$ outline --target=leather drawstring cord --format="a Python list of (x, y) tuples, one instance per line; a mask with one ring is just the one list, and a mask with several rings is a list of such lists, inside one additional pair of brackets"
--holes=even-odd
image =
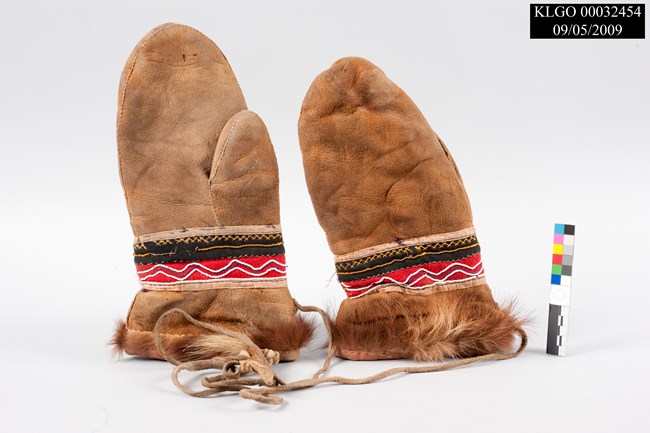
[[(339, 376), (323, 377), (329, 368), (336, 349), (332, 339), (332, 327), (329, 317), (322, 309), (311, 306), (303, 306), (294, 301), (296, 308), (302, 312), (316, 312), (321, 316), (328, 335), (328, 352), (322, 367), (309, 379), (295, 381), (287, 384), (276, 375), (271, 366), (279, 362), (279, 353), (269, 349), (261, 349), (245, 334), (196, 320), (186, 312), (177, 308), (169, 310), (160, 316), (154, 328), (154, 338), (157, 349), (166, 360), (176, 366), (172, 373), (172, 381), (183, 392), (194, 397), (206, 397), (225, 392), (238, 392), (241, 397), (267, 404), (282, 404), (283, 398), (275, 394), (308, 388), (325, 383), (335, 383), (349, 385), (356, 385), (372, 383), (396, 375), (444, 371), (479, 362), (511, 359), (521, 354), (526, 347), (528, 339), (524, 330), (520, 328), (515, 329), (521, 338), (519, 348), (513, 353), (495, 353), (451, 361), (446, 363), (413, 367), (397, 367), (363, 378), (348, 378)], [(232, 347), (247, 347), (246, 351), (241, 349), (238, 354), (225, 357), (215, 357), (210, 359), (180, 362), (167, 351), (162, 343), (160, 329), (164, 319), (172, 314), (182, 314), (186, 320), (195, 325), (217, 334), (232, 338), (235, 343)], [(201, 380), (204, 390), (194, 390), (182, 384), (178, 377), (181, 371), (200, 371), (208, 369), (219, 369), (223, 372), (214, 376), (204, 376)], [(258, 377), (244, 377), (252, 372)]]

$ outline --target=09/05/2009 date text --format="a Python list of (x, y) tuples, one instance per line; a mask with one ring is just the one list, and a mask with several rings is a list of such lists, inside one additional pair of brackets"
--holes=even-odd
[(551, 39), (555, 38), (570, 39), (645, 39), (645, 4), (530, 4), (530, 39)]

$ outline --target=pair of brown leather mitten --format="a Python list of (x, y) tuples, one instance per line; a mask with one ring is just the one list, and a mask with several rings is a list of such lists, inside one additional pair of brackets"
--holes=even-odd
[[(181, 361), (212, 358), (224, 350), (217, 342), (210, 350), (210, 328), (198, 325), (183, 314), (160, 316), (177, 308), (199, 321), (244, 336), (282, 360), (295, 360), (313, 333), (312, 325), (301, 317), (286, 285), (286, 265), (280, 224), (277, 163), (269, 136), (263, 121), (247, 107), (233, 71), (219, 48), (203, 34), (184, 25), (166, 24), (154, 29), (141, 40), (127, 61), (120, 83), (117, 126), (120, 172), (135, 238), (134, 259), (142, 288), (136, 296), (125, 323), (120, 324), (113, 342), (127, 353), (152, 358), (172, 357)], [(521, 323), (509, 309), (497, 306), (487, 286), (468, 199), (458, 170), (448, 150), (409, 97), (370, 62), (359, 58), (344, 58), (316, 77), (304, 100), (299, 123), (299, 136), (306, 178), (314, 208), (335, 257), (338, 279), (349, 297), (341, 305), (331, 330), (337, 356), (354, 360), (393, 359), (437, 360), (510, 351)]]

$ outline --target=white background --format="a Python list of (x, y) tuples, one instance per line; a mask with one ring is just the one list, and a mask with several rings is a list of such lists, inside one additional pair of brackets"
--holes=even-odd
[[(2, 230), (0, 336), (0, 432), (406, 431), (648, 432), (650, 285), (648, 281), (650, 124), (650, 50), (647, 40), (529, 40), (528, 2), (292, 1), (106, 1), (1, 1), (0, 11), (0, 219)], [(522, 309), (533, 316), (530, 348), (516, 360), (474, 366), (444, 373), (402, 377), (363, 387), (328, 386), (285, 395), (284, 407), (266, 407), (234, 396), (200, 400), (183, 395), (169, 382), (170, 364), (136, 359), (114, 360), (107, 345), (116, 318), (124, 317), (138, 286), (131, 258), (132, 237), (117, 171), (115, 120), (119, 74), (130, 51), (149, 29), (168, 20), (194, 26), (215, 40), (232, 64), (248, 103), (268, 124), (280, 164), (282, 212), (291, 292), (300, 302), (336, 308), (343, 295), (333, 276), (333, 261), (306, 192), (297, 137), (297, 123), (301, 101), (314, 77), (341, 56), (364, 56), (378, 65), (414, 99), (454, 155), (468, 188), (490, 284), (499, 300), (517, 297)], [(577, 225), (569, 355), (566, 359), (544, 355), (553, 223)], [(303, 378), (317, 368), (324, 354), (322, 350), (303, 351), (301, 362), (279, 366), (286, 380)], [(404, 362), (335, 362), (332, 373), (360, 377)]]

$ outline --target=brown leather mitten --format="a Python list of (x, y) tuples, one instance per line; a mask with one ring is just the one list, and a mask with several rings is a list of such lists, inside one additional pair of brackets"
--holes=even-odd
[[(135, 239), (134, 258), (142, 289), (135, 297), (126, 322), (119, 325), (114, 340), (116, 346), (130, 354), (154, 358), (162, 358), (155, 346), (152, 332), (158, 318), (170, 308), (180, 308), (201, 321), (245, 333), (259, 346), (279, 351), (282, 360), (295, 360), (312, 333), (312, 327), (299, 317), (286, 284), (284, 250), (280, 225), (277, 164), (273, 148), (264, 123), (255, 113), (248, 111), (236, 78), (225, 57), (212, 41), (194, 29), (176, 24), (164, 24), (154, 29), (141, 40), (127, 61), (120, 83), (117, 131), (120, 171)], [(166, 319), (160, 331), (165, 348), (178, 360), (214, 356), (204, 348), (197, 354), (192, 351), (196, 337), (207, 332), (189, 323), (179, 314)]]
[(410, 98), (372, 63), (360, 58), (346, 58), (338, 61), (315, 79), (304, 100), (299, 125), (299, 136), (308, 187), (316, 213), (335, 258), (338, 277), (348, 297), (340, 306), (333, 329), (339, 356), (355, 360), (408, 358), (418, 360), (438, 360), (448, 357), (467, 357), (510, 350), (520, 322), (508, 308), (500, 308), (494, 301), (485, 279), (478, 241), (474, 230), (469, 202), (458, 170), (449, 152)]

